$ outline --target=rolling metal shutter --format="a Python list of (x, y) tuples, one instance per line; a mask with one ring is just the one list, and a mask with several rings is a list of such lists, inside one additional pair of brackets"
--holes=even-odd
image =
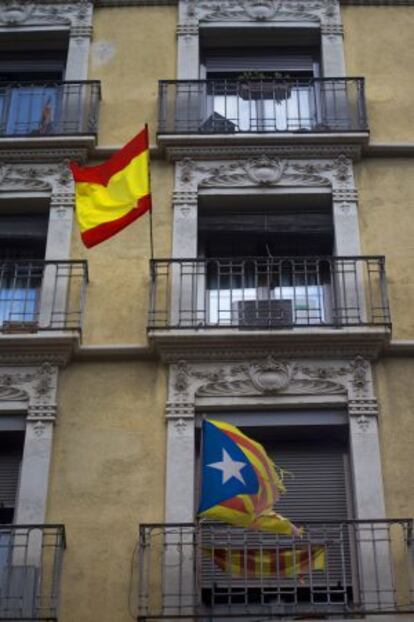
[(277, 505), (278, 512), (290, 518), (293, 522), (334, 520), (341, 521), (349, 518), (347, 503), (346, 469), (346, 459), (345, 448), (339, 447), (329, 447), (313, 443), (308, 444), (294, 443), (267, 444), (266, 448), (269, 455), (278, 467), (286, 472), (284, 482), (288, 492), (281, 497)]
[(216, 48), (205, 51), (204, 62), (208, 73), (227, 72), (268, 71), (289, 71), (293, 72), (298, 71), (312, 73), (317, 55), (317, 51), (305, 49), (301, 54), (285, 53), (279, 48), (260, 48), (256, 49), (240, 48), (226, 49)]
[(18, 483), (21, 458), (21, 451), (16, 448), (12, 448), (8, 449), (3, 447), (0, 452), (0, 506), (7, 508), (15, 508), (15, 503)]

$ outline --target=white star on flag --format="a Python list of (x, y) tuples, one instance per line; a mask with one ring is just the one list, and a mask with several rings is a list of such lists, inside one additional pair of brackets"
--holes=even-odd
[(234, 460), (231, 457), (223, 447), (222, 461), (213, 463), (207, 465), (208, 467), (216, 469), (222, 471), (223, 479), (222, 484), (224, 484), (233, 477), (242, 482), (245, 486), (246, 484), (243, 477), (240, 471), (248, 464), (246, 463)]

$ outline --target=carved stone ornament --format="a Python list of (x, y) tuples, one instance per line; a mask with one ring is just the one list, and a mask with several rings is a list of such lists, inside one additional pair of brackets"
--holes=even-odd
[(285, 21), (296, 19), (311, 21), (330, 21), (338, 18), (338, 9), (337, 0), (220, 0), (187, 0), (187, 19), (192, 20), (197, 19), (201, 21), (247, 21), (252, 20), (259, 21)]
[(350, 162), (344, 155), (333, 161), (324, 162), (306, 163), (262, 155), (248, 160), (229, 163), (224, 163), (219, 166), (199, 163), (187, 158), (181, 163), (180, 177), (182, 182), (188, 184), (197, 179), (200, 186), (205, 187), (257, 186), (270, 187), (279, 185), (292, 186), (328, 186), (332, 184), (332, 177), (336, 178), (340, 183), (347, 183), (350, 179)]
[(253, 362), (236, 366), (227, 371), (220, 369), (213, 372), (199, 372), (195, 371), (189, 372), (195, 378), (208, 380), (208, 382), (200, 385), (196, 390), (196, 396), (201, 397), (224, 396), (245, 396), (272, 395), (284, 393), (295, 394), (341, 394), (346, 392), (345, 385), (331, 379), (336, 375), (342, 375), (342, 370), (332, 371), (328, 374), (317, 374), (313, 377), (300, 377), (306, 376), (306, 372), (299, 366), (291, 362), (283, 361), (278, 361), (269, 355), (265, 360)]
[(63, 160), (55, 165), (27, 165), (7, 164), (0, 161), (0, 193), (5, 192), (45, 192), (50, 193), (54, 191), (61, 195), (66, 194), (73, 195), (73, 183), (67, 160)]
[(17, 387), (1, 385), (0, 383), (0, 401), (27, 401), (29, 398), (28, 394), (25, 390), (17, 388)]
[(31, 382), (34, 376), (28, 373), (4, 373), (0, 375), (0, 401), (27, 401), (29, 398), (28, 392), (20, 387), (16, 386), (17, 385), (23, 384)]
[(0, 373), (0, 401), (29, 401), (32, 403), (44, 404), (50, 402), (54, 397), (56, 368), (48, 362), (44, 362), (42, 365), (30, 372), (11, 372)]
[(362, 415), (357, 418), (357, 423), (360, 430), (364, 432), (367, 431), (370, 426), (370, 418), (364, 415)]
[(0, 3), (0, 25), (11, 26), (22, 26), (67, 25), (73, 28), (85, 27), (90, 25), (92, 18), (92, 3), (87, 0), (78, 0), (72, 3), (55, 5), (53, 4), (41, 4), (24, 0), (6, 0)]
[(361, 391), (366, 387), (368, 381), (368, 377), (369, 363), (361, 356), (357, 356), (354, 360), (350, 365), (352, 372), (353, 379), (352, 383), (355, 389)]

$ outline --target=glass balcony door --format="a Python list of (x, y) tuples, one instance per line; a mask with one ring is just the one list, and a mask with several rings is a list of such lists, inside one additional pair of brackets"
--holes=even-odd
[(0, 85), (0, 113), (2, 121), (3, 135), (41, 135), (59, 133), (59, 88), (55, 86), (28, 86), (4, 87)]
[(317, 261), (302, 261), (298, 259), (269, 261), (265, 259), (235, 260), (212, 262), (207, 271), (207, 289), (206, 296), (208, 323), (212, 325), (227, 326), (268, 326), (314, 325), (330, 323), (332, 314), (331, 310), (332, 294), (329, 276), (325, 266), (319, 266)]
[(207, 107), (212, 113), (217, 122), (225, 123), (224, 119), (234, 125), (236, 131), (257, 132), (284, 132), (311, 129), (316, 123), (317, 115), (315, 91), (313, 83), (304, 81), (282, 81), (270, 79), (266, 80), (218, 80), (213, 84), (208, 84), (208, 90), (209, 94)]
[(37, 321), (39, 309), (40, 292), (43, 280), (44, 266), (43, 262), (38, 260), (44, 260), (48, 219), (48, 214), (31, 215), (21, 214), (19, 215), (3, 215), (0, 219), (0, 327), (8, 322), (29, 323)]

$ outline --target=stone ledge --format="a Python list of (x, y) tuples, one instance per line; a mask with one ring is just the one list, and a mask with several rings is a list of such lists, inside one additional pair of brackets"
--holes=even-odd
[(63, 367), (69, 362), (80, 341), (80, 336), (78, 332), (74, 331), (44, 331), (44, 332), (33, 334), (18, 334), (10, 335), (0, 334), (0, 365), (10, 364), (17, 365), (27, 365), (38, 364), (45, 361)]
[(374, 360), (384, 351), (390, 341), (391, 329), (387, 327), (360, 327), (338, 329), (320, 329), (316, 328), (288, 329), (273, 331), (241, 331), (237, 329), (161, 330), (150, 330), (148, 335), (150, 343), (163, 360), (169, 363), (184, 359), (188, 361), (236, 360), (246, 358), (262, 357), (267, 354), (278, 357), (335, 358), (362, 356), (367, 359)]

